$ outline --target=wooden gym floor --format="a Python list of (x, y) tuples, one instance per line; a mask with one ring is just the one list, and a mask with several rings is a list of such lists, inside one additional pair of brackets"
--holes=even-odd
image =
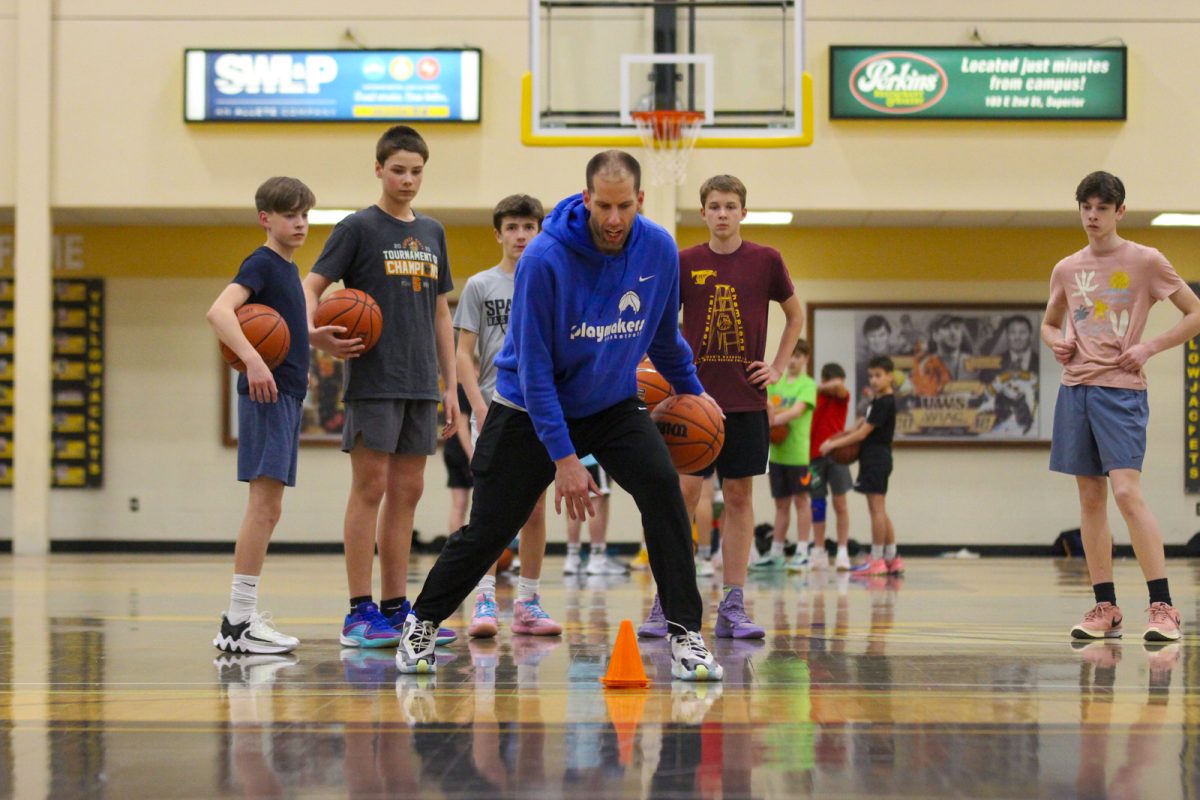
[[(571, 798), (971, 797), (1200, 798), (1200, 649), (1194, 632), (1180, 643), (1149, 650), (1140, 639), (1146, 590), (1134, 562), (1118, 562), (1116, 587), (1128, 621), (1124, 641), (1074, 647), (1067, 632), (1092, 602), (1082, 562), (1051, 559), (911, 560), (904, 580), (852, 581), (824, 573), (753, 580), (746, 591), (753, 618), (769, 630), (764, 642), (710, 640), (727, 671), (724, 684), (694, 686), (671, 681), (666, 643), (642, 642), (641, 651), (653, 684), (646, 692), (605, 692), (598, 683), (621, 618), (641, 619), (653, 598), (650, 577), (562, 579), (560, 558), (549, 558), (543, 576), (543, 604), (567, 629), (560, 639), (513, 637), (504, 629), (495, 641), (460, 641), (443, 650), (435, 682), (397, 675), (391, 653), (342, 649), (337, 642), (344, 600), (342, 559), (331, 556), (273, 556), (268, 562), (261, 595), (281, 629), (304, 639), (294, 658), (224, 657), (210, 646), (229, 589), (230, 558), (202, 556), (0, 557), (0, 795), (21, 798), (407, 797)], [(1170, 561), (1173, 597), (1191, 631), (1200, 623), (1200, 562)], [(501, 581), (501, 616), (511, 610), (512, 588)], [(702, 584), (711, 610), (720, 584)], [(427, 558), (414, 567), (413, 590), (430, 563)]]

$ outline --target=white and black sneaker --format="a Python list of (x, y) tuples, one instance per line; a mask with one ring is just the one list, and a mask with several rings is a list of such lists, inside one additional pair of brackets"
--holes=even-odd
[(724, 672), (723, 667), (717, 662), (705, 644), (700, 632), (690, 631), (670, 636), (672, 660), (672, 674), (675, 678), (686, 681), (722, 681)]
[(402, 631), (395, 658), (398, 671), (405, 674), (428, 674), (436, 671), (436, 658), (435, 649), (439, 625), (433, 622), (418, 620), (411, 612), (406, 619)]
[(282, 654), (294, 650), (300, 643), (297, 638), (283, 634), (273, 628), (269, 615), (254, 613), (245, 621), (236, 625), (229, 622), (227, 615), (223, 611), (220, 631), (213, 641), (214, 646), (225, 652), (234, 653), (269, 654)]

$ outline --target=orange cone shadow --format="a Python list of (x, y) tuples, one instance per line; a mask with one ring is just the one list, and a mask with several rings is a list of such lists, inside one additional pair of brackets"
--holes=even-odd
[(606, 688), (643, 688), (649, 686), (650, 682), (646, 675), (638, 647), (631, 619), (626, 619), (621, 622), (607, 673), (601, 680)]

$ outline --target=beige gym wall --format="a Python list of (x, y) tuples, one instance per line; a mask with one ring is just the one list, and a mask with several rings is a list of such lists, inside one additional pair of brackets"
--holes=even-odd
[[(485, 218), (494, 200), (516, 190), (551, 201), (580, 187), (587, 149), (526, 149), (519, 144), (519, 79), (528, 59), (524, 0), (394, 4), (381, 13), (377, 3), (262, 2), (252, 8), (227, 0), (198, 5), (177, 0), (62, 0), (56, 5), (53, 198), (65, 231), (84, 236), (84, 273), (107, 277), (106, 479), (103, 490), (52, 492), (51, 535), (58, 539), (232, 540), (246, 495), (234, 479), (234, 452), (220, 444), (220, 366), (203, 311), (259, 237), (247, 207), (256, 184), (270, 173), (296, 174), (312, 184), (324, 206), (362, 206), (379, 192), (371, 167), (373, 143), (383, 126), (187, 126), (182, 123), (182, 50), (194, 46), (336, 47), (347, 25), (369, 47), (470, 44), (484, 49), (483, 125), (423, 127), (433, 151), (420, 208)], [(748, 180), (752, 207), (792, 207), (819, 222), (824, 212), (853, 212), (854, 228), (749, 229), (748, 235), (782, 250), (804, 301), (1043, 301), (1048, 270), (1056, 259), (1084, 244), (1069, 202), (1075, 181), (1092, 168), (1110, 168), (1129, 181), (1131, 207), (1197, 211), (1194, 154), (1183, 145), (1200, 134), (1200, 117), (1186, 83), (1200, 12), (1191, 2), (1091, 4), (1087, 23), (1072, 23), (1080, 8), (1067, 0), (1002, 4), (955, 0), (855, 3), (809, 0), (808, 67), (818, 88), (815, 145), (809, 149), (774, 151), (698, 151), (677, 200), (687, 227), (700, 179), (714, 172), (734, 172)], [(1082, 44), (1120, 35), (1130, 47), (1130, 120), (1124, 123), (830, 123), (823, 101), (829, 43), (964, 44), (976, 25), (987, 40)], [(901, 542), (1044, 543), (1076, 516), (1070, 481), (1045, 472), (1046, 451), (992, 449), (900, 450), (892, 505)], [(1195, 529), (1194, 500), (1182, 494), (1182, 356), (1176, 351), (1151, 361), (1152, 408), (1149, 495), (1170, 542), (1183, 542)], [(334, 450), (304, 448), (298, 489), (288, 492), (279, 541), (337, 541), (349, 476), (345, 457)], [(457, 285), (496, 256), (486, 227), (450, 226), (451, 256)], [(1188, 231), (1130, 230), (1128, 236), (1162, 247), (1186, 278), (1200, 280), (1200, 236)], [(158, 213), (191, 209), (247, 209), (244, 227), (170, 227), (147, 225)], [(444, 470), (432, 459), (416, 524), (427, 538), (445, 527)], [(14, 47), (0, 47), (0, 147), (14, 148)], [(610, 533), (612, 541), (635, 541), (641, 530), (631, 503), (618, 492)], [(942, 211), (971, 211), (974, 228), (928, 228)], [(0, 209), (13, 205), (13, 159), (0, 159)], [(13, 1), (0, 0), (0, 44), (12, 45)], [(326, 231), (316, 230), (297, 258), (306, 270), (315, 259)], [(0, 539), (11, 534), (11, 495), (0, 491)], [(867, 538), (863, 503), (852, 503), (855, 538)], [(759, 521), (772, 518), (764, 479), (755, 502)], [(1168, 326), (1174, 311), (1159, 307), (1148, 332)], [(702, 231), (683, 226), (680, 243), (701, 241)], [(1016, 212), (1023, 227), (992, 228)], [(551, 516), (551, 540), (561, 540), (563, 524)], [(871, 227), (879, 215), (908, 227)], [(78, 224), (90, 214), (112, 225)], [(129, 512), (128, 498), (139, 497), (141, 511)]]

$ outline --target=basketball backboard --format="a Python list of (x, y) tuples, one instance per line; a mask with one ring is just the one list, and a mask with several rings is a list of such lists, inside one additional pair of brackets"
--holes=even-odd
[(662, 109), (701, 112), (705, 117), (696, 147), (804, 147), (812, 142), (812, 78), (804, 71), (803, 0), (623, 0), (614, 3), (595, 0), (530, 0), (530, 72), (524, 77), (522, 140), (530, 146), (637, 146), (640, 142), (631, 112)]

